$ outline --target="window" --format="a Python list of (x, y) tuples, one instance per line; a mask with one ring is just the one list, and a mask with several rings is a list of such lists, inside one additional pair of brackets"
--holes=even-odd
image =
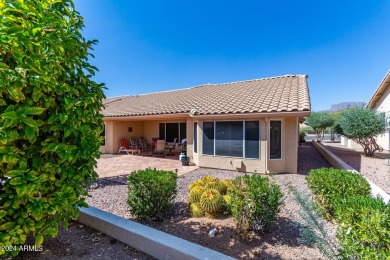
[(197, 153), (197, 122), (194, 122), (194, 138), (193, 136), (194, 144), (193, 142), (194, 148), (194, 152)]
[(174, 142), (174, 139), (177, 138), (177, 143), (181, 142), (182, 139), (186, 138), (186, 123), (160, 123), (159, 126), (159, 139), (164, 140), (166, 140), (166, 142)]
[(281, 121), (270, 121), (270, 159), (281, 159)]
[(243, 121), (232, 121), (230, 122), (216, 122), (215, 151), (215, 155), (226, 156), (239, 157), (243, 157)]
[(248, 158), (259, 158), (259, 142), (260, 138), (259, 131), (259, 121), (245, 121), (245, 157)]
[(210, 155), (214, 155), (214, 122), (204, 122), (203, 125), (203, 154)]
[(259, 159), (259, 121), (219, 121), (217, 122), (203, 122), (203, 154), (208, 155), (213, 155), (235, 157), (250, 158)]
[(102, 137), (103, 137), (101, 144), (101, 146), (105, 146), (105, 123), (103, 126), (103, 130), (100, 135)]
[(179, 137), (178, 142), (180, 142), (184, 139), (186, 138), (186, 123), (180, 123), (180, 139)]

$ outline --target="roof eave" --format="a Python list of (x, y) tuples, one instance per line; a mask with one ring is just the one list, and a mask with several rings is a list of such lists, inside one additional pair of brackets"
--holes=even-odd
[(390, 85), (390, 70), (389, 70), (379, 86), (371, 98), (367, 105), (368, 108), (373, 108), (375, 107), (377, 102), (381, 97), (386, 90)]
[(235, 118), (252, 117), (250, 118), (257, 117), (271, 117), (269, 116), (278, 117), (305, 117), (310, 116), (311, 110), (306, 110), (308, 111), (296, 111), (286, 112), (288, 111), (274, 112), (246, 113), (226, 114), (210, 114), (204, 115), (206, 114), (198, 115), (193, 115), (189, 114), (192, 118), (197, 119), (226, 118)]

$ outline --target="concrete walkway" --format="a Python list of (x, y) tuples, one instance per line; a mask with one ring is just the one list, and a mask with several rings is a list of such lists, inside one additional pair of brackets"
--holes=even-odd
[(179, 155), (177, 154), (174, 156), (167, 156), (164, 158), (155, 157), (151, 157), (136, 155), (131, 155), (123, 154), (119, 155), (103, 154), (99, 160), (98, 158), (98, 162), (96, 170), (100, 178), (118, 176), (123, 175), (127, 175), (134, 171), (149, 168), (155, 168), (161, 170), (170, 170), (175, 172), (176, 168), (178, 171), (178, 175), (184, 174), (194, 170), (198, 168), (198, 166), (182, 166), (181, 161), (179, 161)]

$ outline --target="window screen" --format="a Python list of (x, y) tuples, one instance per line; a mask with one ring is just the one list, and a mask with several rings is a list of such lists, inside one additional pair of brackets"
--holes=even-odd
[(160, 123), (159, 126), (159, 139), (161, 140), (165, 140), (165, 123)]
[(245, 158), (259, 158), (259, 121), (246, 121), (245, 124)]
[(182, 140), (186, 138), (186, 123), (180, 123), (180, 140), (177, 140), (177, 142), (181, 142)]
[(166, 142), (174, 142), (174, 139), (177, 138), (177, 143), (179, 140), (179, 124), (177, 123), (166, 123)]
[(204, 122), (203, 125), (203, 154), (212, 155), (214, 155), (214, 122)]
[(194, 122), (194, 136), (193, 140), (194, 140), (193, 142), (194, 152), (197, 153), (197, 122)]
[(243, 157), (243, 121), (231, 121), (229, 122), (216, 122), (216, 128), (215, 133), (216, 137), (215, 144), (215, 155), (226, 156), (239, 157)]

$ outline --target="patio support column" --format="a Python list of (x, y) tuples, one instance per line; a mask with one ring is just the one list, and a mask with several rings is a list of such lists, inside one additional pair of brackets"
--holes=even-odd
[(108, 153), (113, 154), (118, 152), (119, 151), (114, 151), (114, 145), (115, 145), (114, 141), (115, 141), (113, 136), (114, 134), (114, 122), (112, 121), (105, 121), (105, 126), (106, 134), (105, 132), (106, 152), (104, 153)]

